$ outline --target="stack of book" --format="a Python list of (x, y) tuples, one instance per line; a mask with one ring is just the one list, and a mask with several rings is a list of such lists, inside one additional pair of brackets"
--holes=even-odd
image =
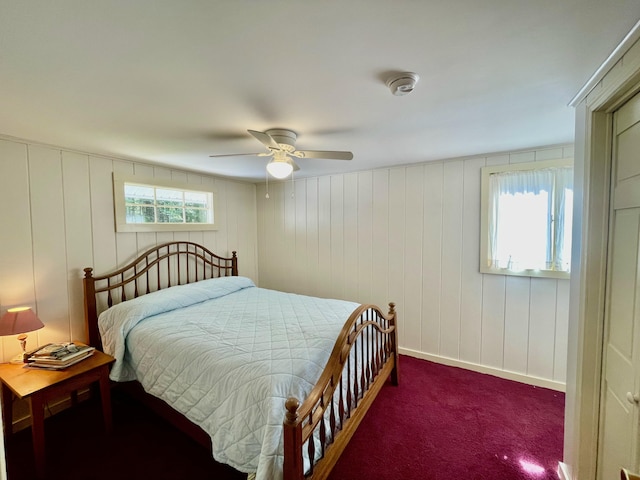
[(67, 342), (65, 343), (51, 343), (43, 346), (31, 352), (27, 359), (28, 367), (48, 369), (54, 370), (63, 369), (81, 361), (92, 355), (96, 348), (85, 345)]

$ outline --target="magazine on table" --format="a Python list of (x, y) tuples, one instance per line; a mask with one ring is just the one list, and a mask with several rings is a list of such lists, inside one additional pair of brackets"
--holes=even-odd
[(69, 342), (63, 343), (51, 343), (43, 346), (31, 352), (27, 359), (28, 366), (33, 367), (52, 369), (60, 369), (65, 368), (86, 359), (94, 353), (95, 347)]

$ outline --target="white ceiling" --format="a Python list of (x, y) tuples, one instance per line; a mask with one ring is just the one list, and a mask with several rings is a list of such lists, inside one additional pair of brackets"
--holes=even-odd
[[(212, 154), (266, 151), (246, 129), (290, 128), (299, 134), (297, 148), (313, 150), (350, 150), (355, 154), (352, 161), (300, 159), (298, 176), (312, 176), (570, 142), (574, 139), (574, 110), (567, 104), (640, 18), (639, 0), (326, 0), (320, 1), (276, 0), (75, 0), (0, 0), (0, 134), (103, 155), (174, 165), (191, 170), (255, 180), (264, 180), (266, 159), (255, 157), (208, 158)], [(412, 71), (421, 75), (416, 90), (406, 97), (393, 97), (384, 82), (390, 71)]]

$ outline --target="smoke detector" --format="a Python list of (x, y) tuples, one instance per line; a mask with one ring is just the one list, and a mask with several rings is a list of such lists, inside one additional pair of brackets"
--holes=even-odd
[(403, 72), (394, 75), (387, 80), (386, 83), (392, 94), (396, 96), (403, 96), (411, 93), (414, 89), (419, 79), (417, 74), (410, 72)]

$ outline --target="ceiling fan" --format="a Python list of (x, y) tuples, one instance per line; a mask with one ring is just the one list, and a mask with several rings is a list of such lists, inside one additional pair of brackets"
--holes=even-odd
[(264, 157), (271, 156), (274, 158), (267, 164), (267, 170), (273, 177), (281, 179), (285, 178), (295, 170), (299, 170), (299, 166), (295, 163), (291, 157), (304, 158), (348, 160), (352, 160), (353, 156), (352, 152), (344, 151), (327, 151), (305, 150), (296, 150), (295, 145), (297, 134), (291, 130), (283, 129), (271, 129), (264, 132), (252, 130), (247, 131), (265, 146), (269, 152), (241, 154), (232, 154), (212, 155), (209, 157), (245, 156), (254, 155)]

